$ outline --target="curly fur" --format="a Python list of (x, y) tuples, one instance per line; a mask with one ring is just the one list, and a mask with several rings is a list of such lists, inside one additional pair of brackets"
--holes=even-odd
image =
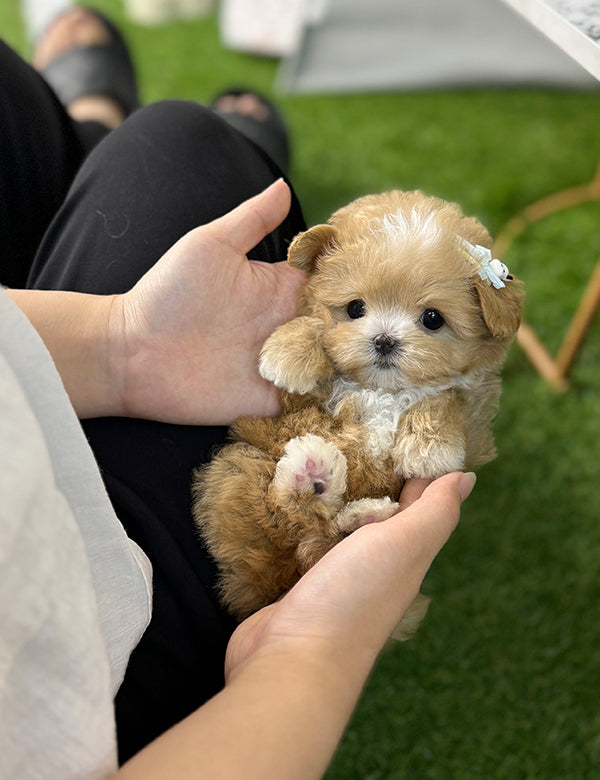
[[(437, 477), (454, 469), (474, 469), (495, 456), (492, 427), (500, 392), (499, 371), (520, 321), (521, 287), (514, 279), (496, 290), (480, 278), (460, 239), (489, 247), (491, 238), (476, 219), (464, 217), (456, 205), (415, 192), (393, 192), (361, 198), (335, 213), (326, 225), (318, 225), (293, 239), (287, 262), (308, 272), (296, 319), (277, 329), (262, 347), (260, 373), (281, 388), (282, 412), (277, 419), (241, 418), (231, 427), (232, 442), (196, 473), (193, 486), (195, 519), (203, 538), (219, 567), (222, 602), (240, 619), (280, 597), (328, 550), (362, 524), (384, 520), (398, 510), (395, 502), (406, 477)], [(420, 597), (396, 634), (405, 639), (422, 618), (428, 601)], [(443, 324), (434, 330), (423, 324), (422, 314), (432, 309), (443, 316)]]

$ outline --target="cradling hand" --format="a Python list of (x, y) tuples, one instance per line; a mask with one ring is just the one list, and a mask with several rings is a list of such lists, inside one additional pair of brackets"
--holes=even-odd
[(246, 253), (281, 223), (289, 210), (290, 192), (284, 181), (278, 181), (222, 218), (193, 230), (179, 240), (129, 292), (114, 299), (110, 319), (110, 342), (115, 346), (114, 359), (119, 364), (112, 373), (120, 378), (123, 414), (170, 422), (192, 424), (227, 424), (241, 414), (272, 416), (280, 411), (276, 388), (259, 377), (257, 368), (259, 351), (264, 341), (276, 327), (294, 317), (297, 294), (304, 281), (303, 274), (282, 262), (271, 264), (247, 260)]
[(420, 585), (434, 558), (447, 540), (458, 522), (461, 503), (468, 497), (475, 483), (475, 475), (456, 472), (435, 480), (413, 479), (406, 482), (400, 497), (401, 512), (386, 520), (361, 527), (327, 553), (294, 587), (283, 599), (250, 617), (239, 626), (229, 644), (226, 665), (227, 676), (230, 681), (249, 663), (269, 656), (289, 653), (303, 655), (330, 653), (333, 666), (344, 667), (347, 674), (366, 675), (383, 646), (419, 591)]

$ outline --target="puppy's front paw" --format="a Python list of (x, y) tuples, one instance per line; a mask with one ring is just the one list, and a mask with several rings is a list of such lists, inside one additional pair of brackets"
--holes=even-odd
[(315, 390), (319, 381), (324, 379), (331, 374), (331, 367), (323, 349), (321, 341), (322, 324), (319, 318), (304, 316), (300, 316), (276, 329), (263, 346), (259, 360), (259, 372), (262, 377), (272, 382), (278, 387), (283, 388), (292, 393), (306, 394)]
[(394, 464), (396, 472), (407, 478), (415, 477), (428, 478), (437, 478), (449, 472), (463, 470), (465, 461), (465, 443), (463, 435), (458, 435), (451, 440), (447, 441), (434, 436), (427, 437), (417, 434), (404, 435), (396, 444), (393, 451)]
[(399, 504), (393, 501), (388, 496), (380, 499), (366, 498), (360, 499), (346, 504), (336, 517), (336, 522), (339, 529), (343, 534), (350, 534), (361, 526), (375, 522), (380, 522), (387, 519), (399, 511)]
[(272, 484), (275, 495), (283, 500), (289, 499), (290, 495), (297, 494), (313, 495), (326, 505), (334, 506), (338, 504), (346, 488), (346, 475), (347, 471), (346, 458), (336, 445), (325, 441), (322, 437), (310, 434), (291, 439), (285, 446), (285, 454), (277, 464)]

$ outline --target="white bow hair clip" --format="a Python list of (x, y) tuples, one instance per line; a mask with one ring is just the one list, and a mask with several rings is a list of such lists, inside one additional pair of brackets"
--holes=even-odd
[(464, 248), (477, 265), (479, 274), (482, 280), (486, 281), (497, 289), (505, 287), (505, 281), (512, 281), (512, 277), (507, 266), (499, 260), (492, 258), (491, 250), (481, 245), (472, 245), (466, 239), (461, 238), (462, 243)]

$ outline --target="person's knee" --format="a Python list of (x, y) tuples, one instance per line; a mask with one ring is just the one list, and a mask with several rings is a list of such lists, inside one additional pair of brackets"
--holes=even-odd
[(170, 99), (156, 102), (142, 107), (132, 114), (128, 122), (142, 123), (161, 128), (175, 127), (180, 128), (188, 126), (195, 128), (200, 124), (213, 124), (218, 118), (213, 110), (193, 101), (174, 99)]
[(191, 101), (181, 100), (163, 100), (144, 107), (135, 112), (127, 121), (128, 129), (143, 133), (146, 138), (178, 147), (190, 151), (206, 150), (208, 143), (214, 155), (220, 145), (224, 148), (235, 147), (239, 140), (239, 134), (210, 108)]
[(132, 133), (134, 143), (141, 143), (147, 147), (152, 147), (154, 153), (166, 155), (176, 170), (180, 164), (188, 167), (229, 180), (232, 186), (241, 177), (246, 178), (251, 186), (252, 194), (268, 184), (280, 173), (265, 153), (212, 109), (191, 101), (177, 100), (164, 100), (140, 109), (130, 116), (116, 133)]

